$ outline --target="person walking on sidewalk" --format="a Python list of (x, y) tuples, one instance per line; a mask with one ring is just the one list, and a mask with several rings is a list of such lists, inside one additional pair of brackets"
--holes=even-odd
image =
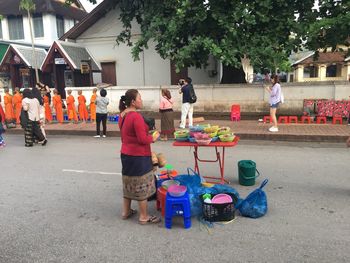
[(17, 86), (15, 89), (15, 93), (12, 100), (14, 111), (16, 119), (16, 124), (20, 124), (20, 115), (22, 107), (22, 95), (20, 94), (20, 90)]
[(37, 98), (33, 98), (33, 95), (30, 89), (25, 89), (23, 92), (22, 108), (28, 115), (27, 114), (28, 120), (27, 118), (24, 128), (25, 126), (25, 147), (29, 147), (33, 146), (34, 137), (38, 139), (38, 142), (44, 146), (46, 145), (47, 141), (47, 140), (42, 132), (40, 128), (40, 104)]
[(92, 123), (96, 121), (96, 108), (97, 88), (94, 88), (92, 92), (93, 93), (90, 99), (90, 115), (91, 121)]
[(53, 100), (53, 106), (55, 110), (56, 116), (56, 120), (57, 118), (58, 123), (62, 124), (64, 119), (63, 114), (63, 107), (61, 95), (60, 96), (57, 89), (54, 89), (53, 92), (54, 93)]
[(5, 122), (7, 126), (12, 128), (13, 126), (12, 127), (13, 124), (15, 128), (15, 116), (14, 112), (13, 105), (12, 101), (13, 97), (9, 92), (9, 88), (7, 86), (4, 90), (5, 94), (4, 96), (5, 114)]
[(270, 133), (271, 132), (278, 132), (278, 128), (276, 114), (277, 109), (280, 103), (281, 103), (282, 93), (278, 75), (274, 75), (271, 81), (273, 85), (270, 89), (270, 87), (266, 87), (266, 89), (270, 94), (269, 102), (270, 106), (270, 114), (273, 125), (273, 126), (269, 128)]
[(78, 107), (79, 117), (81, 121), (86, 122), (88, 119), (88, 113), (86, 105), (86, 99), (84, 95), (82, 95), (82, 90), (78, 90)]
[(162, 89), (161, 92), (161, 98), (160, 102), (159, 111), (161, 115), (161, 140), (167, 141), (169, 135), (173, 134), (175, 130), (174, 126), (173, 105), (173, 99), (172, 99), (170, 91), (167, 89)]
[(192, 79), (190, 77), (186, 77), (183, 81), (182, 78), (179, 82), (180, 87), (181, 86), (179, 90), (179, 94), (182, 94), (182, 102), (181, 115), (181, 119), (180, 128), (183, 129), (186, 127), (186, 119), (188, 114), (189, 126), (189, 127), (193, 126), (193, 107), (196, 100), (192, 83)]
[(142, 108), (142, 101), (140, 93), (135, 89), (129, 89), (121, 98), (119, 104), (120, 115), (119, 126), (121, 133), (121, 140), (122, 144), (121, 149), (122, 174), (123, 192), (123, 205), (122, 218), (127, 219), (136, 214), (136, 210), (131, 209), (131, 201), (134, 200), (138, 201), (140, 213), (139, 218), (139, 224), (143, 225), (160, 223), (161, 219), (155, 216), (149, 215), (148, 210), (148, 203), (147, 199), (153, 195), (156, 191), (155, 180), (153, 169), (151, 147), (151, 143), (153, 143), (158, 139), (160, 134), (156, 130), (152, 135), (148, 135), (149, 129), (142, 116), (142, 115), (136, 111)]
[(76, 110), (75, 105), (75, 100), (72, 94), (72, 90), (67, 90), (68, 97), (66, 99), (67, 104), (68, 120), (72, 122), (70, 123), (78, 123), (78, 119)]
[(108, 112), (107, 107), (109, 103), (109, 99), (107, 97), (106, 99), (107, 92), (105, 89), (101, 89), (100, 92), (100, 96), (96, 98), (96, 136), (93, 137), (97, 138), (101, 137), (100, 130), (100, 125), (102, 121), (103, 131), (103, 137), (106, 137), (107, 130), (107, 126), (106, 124), (107, 120), (107, 116)]
[(2, 136), (2, 135), (5, 131), (5, 129), (2, 123), (3, 121), (3, 116), (4, 115), (0, 114), (0, 148), (6, 146), (5, 142)]

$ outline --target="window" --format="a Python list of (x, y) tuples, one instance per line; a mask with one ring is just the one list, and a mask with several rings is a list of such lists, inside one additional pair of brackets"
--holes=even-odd
[(318, 76), (318, 67), (312, 66), (305, 66), (304, 69), (304, 78), (317, 78)]
[(34, 36), (35, 38), (44, 37), (43, 21), (42, 14), (33, 14), (33, 19)]
[(0, 39), (4, 38), (3, 37), (2, 30), (2, 24), (0, 19)]
[(8, 15), (8, 20), (9, 34), (10, 40), (17, 40), (24, 39), (23, 21), (21, 15), (16, 16), (12, 15), (10, 15), (9, 17)]
[(64, 33), (64, 20), (62, 16), (58, 15), (56, 15), (56, 19), (57, 33), (57, 37), (60, 38)]

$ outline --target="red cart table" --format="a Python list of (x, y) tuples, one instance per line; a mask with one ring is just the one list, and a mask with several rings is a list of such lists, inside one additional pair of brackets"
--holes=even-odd
[[(185, 146), (194, 147), (194, 155), (195, 165), (194, 170), (199, 174), (200, 174), (199, 169), (199, 162), (218, 162), (219, 164), (220, 173), (220, 177), (207, 176), (203, 176), (204, 178), (216, 180), (217, 181), (211, 181), (208, 183), (219, 183), (223, 184), (225, 183), (229, 183), (228, 181), (224, 179), (225, 149), (227, 147), (232, 147), (236, 146), (239, 140), (239, 136), (235, 136), (234, 141), (232, 142), (213, 142), (208, 145), (198, 145), (197, 143), (185, 142), (181, 142), (175, 141), (172, 146)], [(214, 160), (208, 160), (200, 159), (198, 155), (198, 149), (202, 147), (210, 147), (215, 148), (216, 159)], [(218, 148), (220, 148), (221, 146), (222, 150), (221, 155)]]

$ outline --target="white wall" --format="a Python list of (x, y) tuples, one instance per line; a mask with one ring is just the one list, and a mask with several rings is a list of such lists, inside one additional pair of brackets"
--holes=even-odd
[[(122, 23), (118, 20), (119, 16), (119, 9), (114, 9), (109, 12), (81, 35), (79, 37), (76, 42), (88, 48), (91, 53), (98, 62), (104, 62), (115, 61), (116, 65), (117, 85), (140, 85), (144, 86), (157, 85), (170, 85), (171, 81), (170, 60), (165, 60), (161, 58), (154, 48), (154, 43), (149, 43), (149, 48), (140, 54), (140, 60), (133, 61), (130, 48), (124, 44), (118, 46), (115, 41), (117, 36), (122, 31)], [(211, 83), (220, 83), (220, 73), (218, 68), (218, 74), (213, 77), (209, 76), (208, 70), (214, 68), (215, 61), (209, 61), (209, 65), (207, 69), (188, 68), (188, 73), (194, 82), (206, 84)], [(134, 22), (132, 30), (132, 41), (136, 41), (139, 36), (139, 26)]]
[[(262, 85), (252, 84), (216, 85), (198, 85), (194, 83), (195, 90), (199, 101), (195, 105), (195, 111), (200, 112), (229, 112), (232, 104), (240, 104), (242, 112), (267, 112), (269, 109), (268, 101), (269, 97), (269, 93), (264, 89)], [(350, 92), (350, 82), (338, 82), (300, 83), (282, 83), (282, 89), (285, 99), (285, 103), (281, 105), (279, 112), (290, 114), (301, 114), (303, 110), (303, 99), (322, 99), (349, 100)], [(126, 90), (134, 88), (139, 90), (143, 100), (144, 110), (149, 111), (158, 111), (160, 96), (160, 90), (164, 87), (169, 88), (173, 97), (175, 102), (174, 111), (181, 111), (181, 96), (178, 92), (178, 86), (125, 86), (111, 87), (107, 88), (107, 95), (110, 99), (109, 112), (118, 112), (119, 100)], [(72, 88), (73, 92), (73, 96), (77, 97), (77, 90), (81, 88), (89, 103), (93, 87), (81, 87), (79, 88)]]
[[(58, 40), (57, 34), (56, 15), (52, 14), (43, 14), (44, 37), (36, 38), (34, 40), (36, 45), (42, 45), (51, 46), (54, 40)], [(2, 20), (2, 26), (3, 36), (2, 40), (13, 41), (20, 43), (31, 43), (31, 39), (28, 18), (27, 16), (23, 16), (23, 21), (24, 39), (18, 40), (10, 40), (9, 36), (8, 25), (8, 21), (5, 16)], [(70, 28), (74, 26), (74, 20), (69, 18), (64, 18), (65, 28), (66, 33)], [(34, 30), (33, 33), (34, 35)]]

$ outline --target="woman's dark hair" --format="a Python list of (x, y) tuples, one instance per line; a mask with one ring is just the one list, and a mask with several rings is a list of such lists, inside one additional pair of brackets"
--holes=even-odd
[(32, 99), (33, 98), (32, 93), (30, 89), (27, 88), (23, 90), (23, 99), (26, 98)]
[(169, 90), (167, 89), (162, 89), (162, 95), (166, 97), (166, 98), (170, 100), (171, 98), (171, 94)]
[(185, 79), (188, 84), (191, 84), (192, 83), (192, 79), (190, 77), (186, 77)]
[(107, 93), (108, 92), (104, 89), (101, 89), (100, 92), (100, 94), (102, 97), (106, 97)]
[(280, 83), (279, 76), (277, 74), (272, 77), (272, 78), (274, 81), (274, 83)]
[(121, 96), (119, 104), (119, 111), (122, 112), (128, 107), (130, 107), (132, 101), (135, 100), (139, 92), (135, 89), (130, 89), (126, 91), (125, 95)]
[(32, 90), (32, 94), (33, 98), (35, 98), (39, 101), (40, 105), (43, 105), (43, 99), (41, 95), (41, 93), (39, 89), (35, 87), (33, 87)]

